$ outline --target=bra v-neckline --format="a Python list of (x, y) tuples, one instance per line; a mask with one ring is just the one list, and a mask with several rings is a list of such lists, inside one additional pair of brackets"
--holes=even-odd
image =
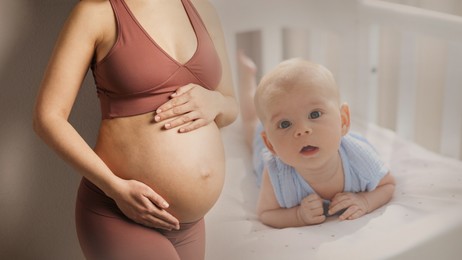
[(124, 6), (126, 10), (133, 20), (144, 34), (155, 46), (157, 48), (167, 57), (175, 63), (180, 66), (185, 66), (193, 60), (196, 55), (198, 51), (200, 42), (197, 34), (197, 30), (196, 25), (192, 20), (189, 13), (188, 9), (185, 4), (184, 1), (190, 1), (188, 0), (181, 0), (184, 9), (194, 33), (196, 40), (196, 48), (191, 57), (184, 62), (181, 62), (176, 59), (161, 47), (147, 31), (134, 14), (128, 5), (125, 1), (126, 0), (120, 0)]

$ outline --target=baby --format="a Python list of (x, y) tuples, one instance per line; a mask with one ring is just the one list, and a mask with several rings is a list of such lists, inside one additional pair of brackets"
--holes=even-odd
[[(300, 59), (292, 59), (283, 62), (272, 71), (263, 77), (255, 92), (255, 66), (248, 58), (240, 53), (240, 99), (244, 125), (248, 133), (254, 130), (255, 134), (249, 143), (253, 143), (254, 165), (260, 187), (257, 209), (257, 213), (262, 223), (276, 228), (293, 227), (323, 223), (329, 215), (339, 215), (340, 220), (350, 220), (358, 218), (378, 208), (388, 202), (393, 195), (395, 183), (392, 176), (369, 143), (361, 136), (349, 132), (350, 124), (350, 113), (348, 105), (340, 103), (339, 92), (332, 74), (325, 67)], [(255, 111), (251, 111), (252, 97), (254, 92)]]

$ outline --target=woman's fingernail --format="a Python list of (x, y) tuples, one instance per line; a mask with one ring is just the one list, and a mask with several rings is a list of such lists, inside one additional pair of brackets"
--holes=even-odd
[(156, 110), (156, 113), (159, 113), (163, 111), (159, 108), (159, 109)]
[(168, 122), (166, 125), (165, 123), (165, 128), (167, 128), (167, 129), (171, 127), (171, 126)]
[(160, 120), (160, 116), (157, 115), (154, 117), (155, 121), (159, 121)]
[(164, 208), (168, 208), (169, 206), (169, 204), (168, 203), (164, 201), (163, 203), (162, 201), (162, 205)]

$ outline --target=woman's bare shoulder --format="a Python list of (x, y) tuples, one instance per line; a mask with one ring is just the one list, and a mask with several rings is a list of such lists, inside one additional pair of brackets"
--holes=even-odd
[(68, 23), (74, 28), (83, 30), (87, 32), (88, 35), (92, 35), (95, 40), (101, 39), (105, 35), (107, 30), (113, 26), (114, 21), (114, 17), (112, 8), (109, 0), (80, 0), (73, 8), (70, 15), (68, 19)]
[(80, 0), (75, 6), (75, 7), (73, 11), (74, 12), (80, 13), (84, 15), (105, 15), (112, 14), (112, 10), (111, 5), (109, 0)]
[(206, 0), (191, 0), (191, 1), (201, 17), (206, 26), (208, 31), (213, 35), (211, 36), (219, 36), (222, 34), (222, 30), (221, 23), (219, 16), (214, 6), (210, 1)]
[(96, 25), (106, 22), (113, 17), (113, 13), (111, 5), (109, 0), (80, 0), (73, 9), (71, 14), (71, 18), (78, 19)]
[(204, 21), (205, 22), (215, 22), (219, 21), (219, 19), (216, 11), (215, 8), (211, 2), (207, 0), (191, 0), (191, 1), (201, 16), (201, 17)]

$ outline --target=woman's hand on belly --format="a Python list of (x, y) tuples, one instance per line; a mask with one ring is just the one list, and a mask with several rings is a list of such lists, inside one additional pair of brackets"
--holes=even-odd
[(167, 202), (157, 193), (144, 183), (134, 180), (128, 180), (120, 179), (120, 181), (116, 184), (112, 194), (108, 194), (117, 204), (120, 210), (129, 218), (138, 223), (149, 227), (165, 229), (166, 230), (179, 229), (179, 221), (169, 213), (166, 210), (169, 206)]
[(165, 129), (169, 129), (181, 126), (178, 131), (182, 133), (191, 131), (213, 122), (220, 112), (220, 101), (219, 103), (221, 93), (209, 90), (201, 86), (194, 84), (189, 84), (179, 88), (176, 92), (171, 95), (171, 99), (159, 107), (156, 111), (154, 119), (157, 122), (173, 119), (164, 124)]

